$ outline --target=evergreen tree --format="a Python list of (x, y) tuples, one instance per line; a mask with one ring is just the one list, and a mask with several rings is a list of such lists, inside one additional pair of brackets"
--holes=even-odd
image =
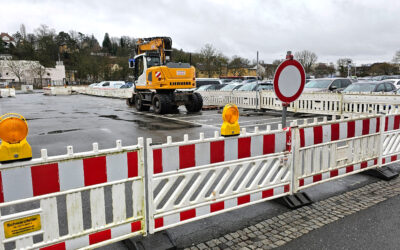
[(104, 39), (102, 43), (103, 50), (106, 52), (111, 53), (112, 51), (112, 45), (111, 40), (108, 33), (105, 33)]

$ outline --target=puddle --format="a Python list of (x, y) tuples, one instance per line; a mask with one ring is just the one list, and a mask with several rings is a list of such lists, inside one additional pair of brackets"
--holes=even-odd
[(122, 119), (116, 115), (99, 115), (99, 117), (112, 119), (113, 120), (117, 120), (130, 122), (135, 123), (141, 128), (143, 128), (151, 130), (174, 130), (188, 128), (200, 127), (200, 125), (189, 124), (184, 122), (174, 121), (166, 121), (165, 119), (161, 118), (151, 117), (152, 121), (135, 120), (123, 119)]
[(38, 135), (51, 134), (59, 134), (69, 132), (78, 131), (83, 129), (70, 129), (68, 130), (60, 130), (50, 131), (46, 133), (42, 133)]

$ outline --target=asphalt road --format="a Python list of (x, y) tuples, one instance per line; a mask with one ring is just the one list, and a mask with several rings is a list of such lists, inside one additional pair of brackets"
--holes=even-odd
[[(153, 138), (153, 143), (159, 143), (166, 142), (166, 137), (171, 136), (174, 141), (183, 141), (183, 134), (188, 134), (189, 138), (198, 138), (200, 132), (204, 132), (206, 137), (212, 137), (215, 131), (219, 130), (222, 123), (221, 112), (216, 110), (204, 111), (198, 113), (188, 114), (183, 106), (177, 114), (157, 115), (151, 112), (144, 113), (138, 112), (133, 108), (126, 105), (124, 100), (81, 95), (65, 96), (45, 96), (41, 93), (36, 92), (35, 94), (17, 94), (16, 98), (0, 98), (0, 114), (11, 113), (19, 113), (27, 119), (29, 127), (29, 134), (27, 138), (33, 149), (33, 157), (40, 157), (40, 150), (46, 147), (49, 156), (66, 153), (66, 147), (72, 145), (75, 152), (91, 151), (93, 142), (99, 143), (99, 148), (103, 149), (115, 147), (115, 141), (121, 139), (124, 146), (137, 144), (137, 137), (146, 137)], [(241, 111), (240, 125), (248, 131), (253, 131), (255, 126), (265, 129), (268, 124), (272, 129), (276, 128), (281, 121), (280, 112), (263, 112)], [(287, 120), (288, 123), (296, 118), (289, 116)]]
[[(174, 141), (183, 140), (183, 134), (189, 134), (189, 138), (198, 138), (200, 132), (204, 132), (206, 137), (213, 136), (214, 131), (218, 131), (222, 121), (220, 111), (205, 111), (195, 114), (188, 114), (183, 107), (178, 113), (161, 116), (150, 113), (141, 113), (132, 108), (127, 106), (123, 100), (78, 95), (70, 96), (45, 96), (41, 93), (33, 94), (17, 94), (17, 98), (0, 98), (0, 114), (11, 112), (19, 113), (27, 118), (30, 130), (27, 138), (33, 149), (34, 157), (40, 157), (40, 149), (47, 148), (49, 155), (65, 154), (67, 145), (72, 145), (75, 152), (90, 151), (94, 142), (98, 142), (101, 149), (115, 147), (115, 140), (122, 139), (124, 145), (136, 144), (138, 137), (151, 137), (155, 143), (165, 142), (167, 136), (172, 136)], [(356, 243), (372, 248), (380, 244), (363, 244), (366, 240), (373, 241), (374, 227), (382, 227), (381, 239), (386, 233), (394, 245), (397, 241), (395, 234), (400, 235), (398, 227), (390, 232), (391, 227), (398, 226), (399, 220), (392, 219), (399, 207), (399, 199), (397, 198), (351, 216), (347, 219), (338, 221), (294, 241), (283, 248), (316, 249), (324, 249), (326, 244), (332, 248), (360, 248)], [(192, 244), (216, 237), (288, 211), (286, 207), (273, 201), (269, 201), (215, 216), (168, 230), (162, 233), (147, 237), (140, 243), (151, 249), (163, 249), (172, 246), (171, 240), (177, 247), (186, 247)], [(374, 177), (358, 174), (312, 187), (306, 191), (313, 200), (321, 200), (336, 194), (345, 192), (367, 184), (376, 181)], [(241, 111), (240, 125), (251, 132), (256, 125), (265, 130), (267, 125), (276, 128), (280, 122), (281, 117), (279, 112), (263, 112)], [(120, 242), (107, 246), (102, 249), (124, 249), (128, 248)], [(293, 117), (289, 115), (288, 122), (301, 118), (308, 118), (312, 116)], [(379, 221), (384, 221), (383, 227)], [(358, 226), (353, 231), (353, 225)], [(347, 241), (355, 243), (348, 245)], [(314, 245), (307, 245), (311, 241)]]

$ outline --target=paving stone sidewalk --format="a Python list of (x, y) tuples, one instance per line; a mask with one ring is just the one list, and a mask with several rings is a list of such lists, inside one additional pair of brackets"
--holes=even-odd
[(319, 229), (325, 225), (372, 206), (400, 194), (400, 178), (390, 181), (379, 181), (351, 191), (312, 204), (312, 205), (287, 212), (280, 215), (263, 221), (259, 223), (208, 241), (184, 249), (186, 250), (193, 249), (193, 250), (212, 249), (272, 249), (283, 245), (313, 230)]

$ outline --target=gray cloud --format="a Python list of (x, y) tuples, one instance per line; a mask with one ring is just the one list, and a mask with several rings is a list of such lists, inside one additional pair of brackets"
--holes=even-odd
[(284, 57), (286, 50), (296, 51), (306, 49), (313, 51), (319, 56), (319, 62), (335, 62), (340, 57), (351, 57), (358, 63), (381, 61), (390, 61), (396, 50), (400, 49), (399, 15), (400, 1), (395, 0), (377, 1), (369, 0), (351, 1), (333, 0), (329, 1), (309, 0), (300, 1), (292, 0), (279, 1), (269, 0), (262, 1), (250, 0), (246, 1), (232, 0), (174, 1), (170, 0), (148, 1), (112, 1), (108, 0), (86, 1), (12, 1), (0, 0), (2, 11), (0, 19), (0, 31), (14, 33), (22, 22), (30, 33), (41, 24), (46, 24), (57, 31), (75, 30), (88, 34), (94, 34), (101, 43), (106, 31), (112, 36), (126, 35), (136, 37), (142, 37), (166, 35), (173, 38), (174, 47), (181, 48), (188, 51), (199, 51), (204, 44), (209, 43), (228, 56), (239, 55), (253, 60), (258, 49), (261, 59), (270, 62), (275, 59)]

